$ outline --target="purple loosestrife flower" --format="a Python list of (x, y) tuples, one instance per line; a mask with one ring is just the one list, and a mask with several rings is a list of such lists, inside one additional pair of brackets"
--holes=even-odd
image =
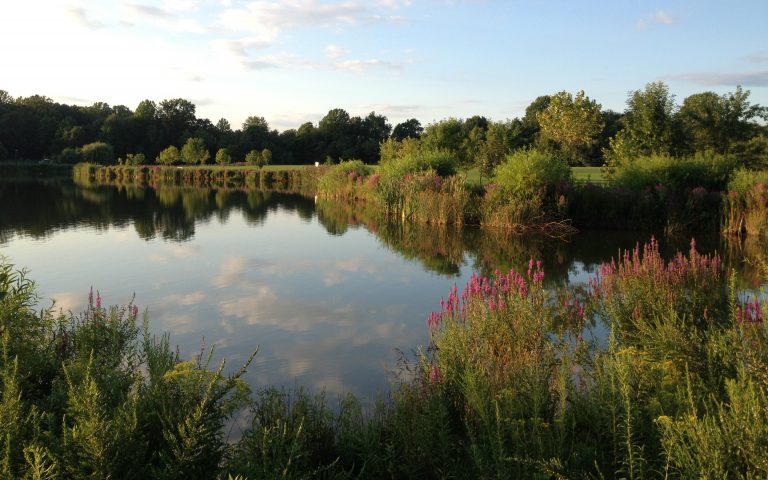
[(435, 365), (433, 365), (430, 371), (429, 375), (429, 379), (431, 384), (436, 385), (442, 383), (443, 378), (439, 366)]

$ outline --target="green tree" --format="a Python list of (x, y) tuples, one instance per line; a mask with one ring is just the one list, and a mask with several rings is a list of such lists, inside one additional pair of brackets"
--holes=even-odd
[(205, 142), (200, 138), (189, 138), (182, 147), (181, 152), (181, 158), (184, 163), (191, 164), (203, 164), (210, 158), (210, 154), (205, 145)]
[(421, 140), (425, 147), (436, 150), (445, 150), (450, 152), (458, 158), (460, 164), (465, 165), (468, 160), (464, 154), (464, 143), (465, 135), (463, 122), (456, 118), (451, 117), (428, 125), (425, 130)]
[(271, 164), (272, 160), (272, 152), (267, 148), (263, 149), (260, 155), (260, 162), (259, 167), (262, 167)]
[(181, 98), (163, 100), (160, 102), (157, 114), (163, 128), (165, 134), (166, 144), (179, 144), (185, 133), (193, 128), (196, 118), (195, 112), (196, 108), (192, 102)]
[(156, 163), (164, 165), (172, 165), (177, 163), (181, 161), (181, 156), (179, 151), (177, 147), (173, 146), (170, 146), (160, 152), (156, 159)]
[(747, 142), (750, 138), (760, 133), (761, 127), (752, 120), (760, 118), (764, 120), (768, 120), (768, 109), (759, 105), (752, 105), (748, 100), (751, 93), (749, 90), (744, 91), (741, 86), (738, 86), (735, 92), (723, 95), (724, 112), (721, 138), (719, 147), (724, 153), (728, 153), (733, 145), (739, 142)]
[(9, 104), (13, 103), (14, 99), (8, 92), (4, 90), (0, 90), (0, 104)]
[(93, 142), (82, 147), (81, 152), (83, 159), (86, 162), (107, 165), (114, 163), (115, 160), (112, 146), (103, 142)]
[[(357, 144), (357, 140), (354, 134), (355, 125), (353, 125), (353, 120), (345, 109), (336, 108), (329, 111), (319, 122), (318, 127), (319, 139), (321, 143), (321, 155), (325, 157), (330, 157), (335, 160), (343, 158), (351, 158), (355, 156)], [(359, 123), (360, 121), (359, 117), (355, 117)]]
[(504, 161), (509, 151), (508, 145), (505, 138), (506, 128), (504, 124), (500, 123), (491, 123), (485, 135), (485, 138), (480, 148), (476, 162), (481, 174), (480, 180), (481, 184), (483, 176), (491, 177), (496, 167)]
[(232, 131), (231, 125), (230, 125), (229, 121), (224, 118), (220, 118), (215, 125), (215, 127), (219, 132), (224, 133), (231, 133)]
[(229, 165), (232, 160), (230, 154), (226, 148), (221, 148), (216, 152), (215, 162), (219, 165)]
[(392, 131), (391, 138), (396, 141), (401, 141), (407, 138), (420, 138), (424, 130), (419, 120), (412, 118), (396, 125)]
[(596, 102), (585, 95), (584, 91), (579, 91), (574, 98), (569, 92), (562, 91), (552, 96), (546, 109), (536, 114), (541, 130), (541, 140), (552, 142), (556, 148), (570, 164), (577, 165), (586, 163), (586, 158), (591, 148), (596, 144), (598, 137), (604, 126), (600, 112), (601, 106)]
[(674, 128), (674, 116), (675, 110), (674, 95), (670, 94), (667, 86), (662, 82), (653, 82), (646, 85), (645, 89), (631, 92), (627, 101), (627, 109), (623, 118), (624, 127), (610, 143), (609, 151), (605, 155), (614, 163), (632, 159), (637, 156), (656, 155), (662, 155), (671, 153)]
[(357, 134), (358, 139), (357, 144), (357, 151), (355, 157), (366, 163), (374, 163), (378, 160), (379, 146), (382, 142), (389, 138), (392, 128), (385, 116), (371, 112), (359, 123), (359, 130)]
[(255, 166), (260, 167), (261, 165), (261, 153), (256, 150), (251, 150), (245, 155), (245, 160), (246, 164)]
[(157, 118), (158, 112), (157, 104), (153, 101), (149, 100), (142, 100), (138, 105), (133, 115), (138, 118), (154, 119)]

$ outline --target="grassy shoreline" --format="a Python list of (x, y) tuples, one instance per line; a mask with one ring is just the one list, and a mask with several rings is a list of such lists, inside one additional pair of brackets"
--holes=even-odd
[[(768, 197), (762, 172), (733, 173), (707, 160), (674, 161), (649, 159), (646, 166), (615, 174), (609, 181), (599, 167), (576, 167), (569, 169), (566, 181), (535, 187), (528, 186), (523, 179), (522, 190), (492, 182), (479, 185), (479, 172), (472, 170), (454, 175), (439, 175), (433, 171), (388, 173), (384, 167), (371, 167), (358, 162), (346, 162), (330, 166), (269, 166), (261, 168), (245, 165), (215, 166), (142, 166), (78, 164), (73, 171), (74, 180), (85, 186), (100, 184), (143, 186), (183, 185), (195, 187), (276, 189), (348, 202), (363, 202), (376, 206), (383, 215), (407, 222), (455, 225), (478, 225), (520, 233), (537, 232), (556, 237), (566, 236), (578, 229), (600, 229), (638, 231), (662, 231), (668, 234), (689, 234), (695, 232), (720, 232), (733, 235), (768, 236)], [(599, 174), (598, 182), (591, 180)]]

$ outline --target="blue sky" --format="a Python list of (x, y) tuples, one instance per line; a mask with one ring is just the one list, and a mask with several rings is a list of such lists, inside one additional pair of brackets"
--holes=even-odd
[(621, 1), (534, 0), (285, 0), (31, 1), (5, 4), (0, 32), (0, 87), (16, 97), (42, 93), (60, 102), (87, 105), (99, 100), (133, 109), (143, 99), (187, 98), (196, 104), (198, 116), (212, 119), (226, 118), (237, 128), (248, 115), (264, 116), (274, 129), (294, 128), (306, 121), (316, 122), (331, 108), (341, 107), (358, 116), (373, 111), (387, 115), (393, 124), (414, 116), (424, 124), (450, 116), (465, 117), (477, 114), (500, 120), (519, 116), (535, 97), (563, 90), (574, 92), (582, 89), (606, 108), (623, 111), (628, 91), (642, 88), (647, 82), (664, 80), (680, 102), (689, 94), (709, 90), (725, 94), (739, 84), (752, 91), (752, 102), (768, 106), (768, 1), (634, 0)]

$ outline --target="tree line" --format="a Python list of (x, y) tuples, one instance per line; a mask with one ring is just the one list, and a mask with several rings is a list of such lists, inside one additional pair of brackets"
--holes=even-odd
[(182, 98), (140, 102), (135, 109), (98, 102), (90, 106), (66, 105), (40, 95), (16, 98), (0, 89), (0, 160), (55, 158), (63, 162), (89, 160), (99, 163), (112, 163), (118, 160), (128, 163), (207, 163), (300, 164), (356, 159), (369, 163), (378, 163), (382, 144), (418, 138), (423, 145), (452, 153), (463, 166), (477, 166), (488, 172), (510, 152), (522, 148), (534, 148), (559, 157), (573, 165), (601, 165), (639, 156), (654, 155), (683, 156), (705, 151), (741, 155), (750, 162), (765, 161), (768, 150), (767, 108), (749, 102), (750, 91), (737, 87), (734, 92), (721, 95), (709, 91), (690, 95), (679, 106), (663, 82), (652, 82), (640, 90), (629, 92), (624, 113), (605, 109), (582, 91), (573, 94), (565, 91), (538, 97), (528, 106), (523, 117), (494, 122), (479, 114), (465, 119), (447, 118), (423, 127), (419, 120), (411, 118), (392, 127), (386, 116), (372, 112), (364, 117), (352, 116), (342, 108), (331, 109), (316, 125), (311, 122), (281, 132), (272, 128), (262, 116), (249, 116), (237, 130), (223, 117), (216, 122), (197, 117), (195, 104)]

